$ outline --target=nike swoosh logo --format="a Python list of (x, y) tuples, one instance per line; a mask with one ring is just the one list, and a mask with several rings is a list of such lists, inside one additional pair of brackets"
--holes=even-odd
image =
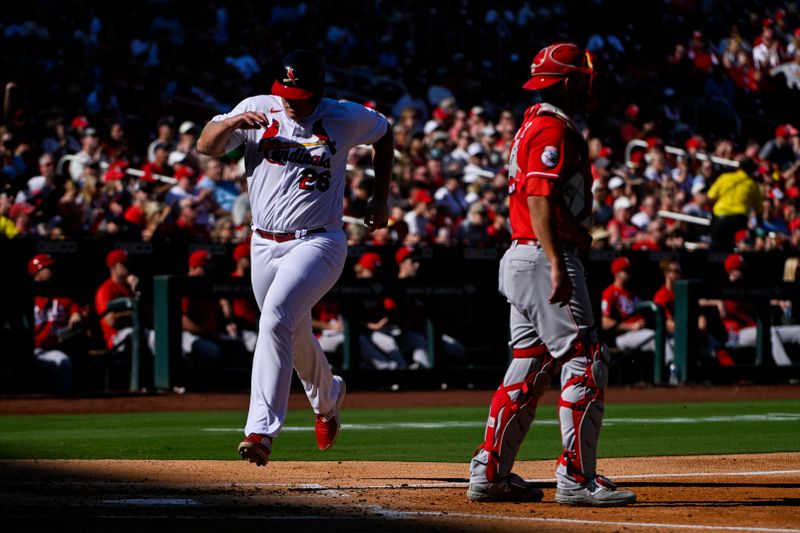
[(270, 108), (270, 113), (277, 113), (283, 111), (280, 109), (274, 109)]

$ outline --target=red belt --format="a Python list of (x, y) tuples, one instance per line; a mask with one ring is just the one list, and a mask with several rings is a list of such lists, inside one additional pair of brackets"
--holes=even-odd
[(323, 227), (307, 230), (298, 230), (294, 232), (280, 233), (276, 233), (270, 232), (256, 228), (255, 232), (262, 237), (266, 239), (281, 243), (303, 237), (307, 235), (325, 232), (328, 231)]
[(539, 241), (537, 239), (519, 238), (512, 241), (514, 242), (518, 245), (524, 245), (541, 246)]

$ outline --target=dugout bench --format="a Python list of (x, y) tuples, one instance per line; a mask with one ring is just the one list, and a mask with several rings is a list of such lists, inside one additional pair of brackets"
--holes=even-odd
[[(772, 314), (769, 300), (800, 300), (800, 283), (764, 280), (748, 281), (732, 284), (726, 281), (690, 280), (678, 280), (675, 287), (675, 361), (677, 365), (680, 384), (697, 379), (698, 361), (701, 356), (698, 350), (699, 343), (698, 320), (700, 313), (699, 299), (750, 300), (754, 304), (757, 335), (755, 350), (755, 359), (753, 365), (735, 365), (740, 369), (745, 366), (749, 366), (753, 372), (748, 373), (748, 378), (753, 378), (757, 371), (766, 368), (765, 362), (771, 359), (770, 331), (772, 324)], [(779, 368), (783, 378), (789, 378), (799, 374), (800, 364)]]

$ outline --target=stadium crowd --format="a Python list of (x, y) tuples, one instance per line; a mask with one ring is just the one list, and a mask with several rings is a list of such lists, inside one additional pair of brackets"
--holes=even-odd
[[(462, 8), (468, 19), (508, 31), (517, 51), (499, 65), (484, 59), (485, 72), (474, 69), (476, 59), (426, 71), (422, 47), (409, 32), (419, 28), (424, 9), (412, 1), (403, 20), (392, 19), (377, 51), (364, 50), (374, 29), (362, 34), (360, 22), (346, 24), (337, 17), (322, 26), (317, 16), (330, 12), (323, 2), (277, 6), (265, 13), (251, 13), (273, 46), (263, 47), (249, 30), (233, 39), (231, 6), (221, 1), (199, 10), (210, 31), (201, 37), (189, 31), (177, 2), (157, 2), (136, 15), (142, 26), (124, 25), (113, 13), (83, 5), (52, 13), (36, 22), (12, 15), (2, 29), (7, 57), (24, 47), (29, 60), (16, 80), (6, 71), (0, 183), (0, 234), (7, 238), (108, 239), (238, 242), (247, 239), (249, 216), (241, 165), (234, 153), (220, 160), (198, 156), (194, 144), (205, 121), (256, 86), (268, 87), (269, 66), (279, 52), (298, 40), (290, 31), (307, 22), (319, 25), (328, 63), (362, 68), (365, 54), (376, 77), (394, 70), (404, 74), (406, 84), (394, 100), (364, 101), (392, 118), (398, 158), (390, 198), (392, 213), (390, 228), (368, 235), (357, 223), (346, 226), (352, 244), (489, 246), (508, 243), (510, 236), (505, 199), (509, 149), (523, 109), (532, 100), (511, 81), (481, 95), (493, 70), (503, 68), (503, 81), (524, 77), (528, 38), (521, 37), (525, 22), (534, 27), (563, 16), (569, 5), (534, 8), (524, 1), (507, 11), (496, 11), (486, 2), (464, 2)], [(602, 35), (575, 28), (596, 57), (598, 97), (595, 113), (581, 120), (590, 143), (594, 175), (595, 246), (655, 250), (709, 245), (710, 237), (704, 226), (658, 217), (659, 209), (706, 218), (745, 217), (720, 243), (736, 242), (742, 249), (799, 248), (800, 220), (796, 216), (800, 143), (796, 127), (800, 69), (800, 25), (795, 11), (751, 8), (738, 19), (721, 17), (707, 30), (692, 30), (665, 55), (636, 41), (638, 30), (623, 39), (610, 32)], [(687, 105), (695, 95), (716, 112), (741, 122), (741, 110), (765, 115), (758, 128), (720, 132), (690, 120)], [(372, 186), (364, 150), (352, 151), (345, 215), (361, 217)], [(646, 79), (634, 69), (653, 62), (663, 90), (657, 99), (614, 92), (614, 82)], [(730, 171), (746, 174), (761, 186), (749, 203), (712, 189), (717, 176)], [(689, 23), (701, 14), (693, 3), (667, 2), (665, 19)], [(188, 49), (225, 49), (230, 55), (218, 58), (215, 51), (203, 64)], [(701, 160), (698, 153), (746, 163), (738, 169)], [(30, 76), (50, 72), (39, 80), (62, 97), (46, 97)], [(626, 154), (625, 145), (632, 140), (643, 140), (647, 146)], [(380, 11), (381, 3), (355, 2), (365, 12)], [(64, 42), (63, 54), (53, 54), (47, 42)], [(81, 57), (95, 61), (91, 73), (77, 63)], [(665, 152), (665, 145), (676, 145), (685, 151), (677, 156)], [(329, 94), (355, 96), (333, 83)], [(386, 9), (399, 17), (399, 7)], [(641, 57), (627, 53), (641, 48)], [(392, 96), (378, 91), (375, 98)]]

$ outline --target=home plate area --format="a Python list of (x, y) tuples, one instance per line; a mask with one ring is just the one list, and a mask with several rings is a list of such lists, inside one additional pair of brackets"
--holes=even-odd
[(747, 531), (800, 533), (800, 453), (617, 459), (600, 460), (600, 471), (638, 494), (637, 504), (621, 508), (567, 507), (554, 503), (553, 461), (520, 461), (515, 471), (545, 489), (545, 499), (537, 504), (475, 503), (466, 501), (467, 464), (391, 462), (271, 462), (265, 469), (243, 462), (213, 461), (162, 461), (78, 460), (0, 461), (0, 512), (11, 531), (56, 525), (60, 531), (241, 531), (245, 528), (265, 528), (269, 531), (409, 531), (567, 531)]

